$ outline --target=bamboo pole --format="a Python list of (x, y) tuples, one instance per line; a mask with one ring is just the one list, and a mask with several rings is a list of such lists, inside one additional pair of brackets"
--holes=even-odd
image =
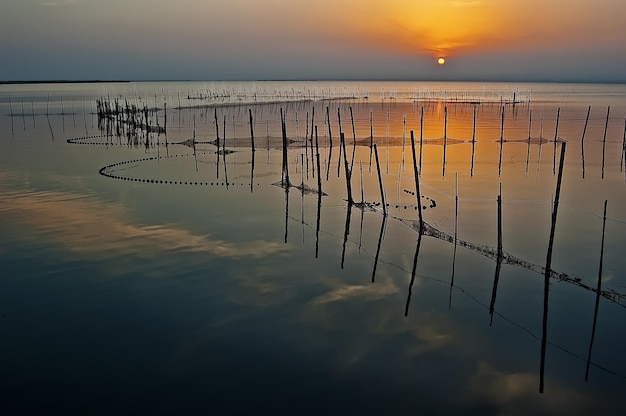
[(443, 147), (443, 151), (442, 172), (442, 176), (445, 176), (446, 159), (447, 145), (447, 127), (448, 113), (448, 109), (446, 105), (444, 108), (444, 128)]
[(586, 130), (587, 130), (588, 123), (591, 109), (591, 106), (588, 106), (588, 110), (587, 113), (583, 130), (581, 140), (581, 145), (584, 144)]
[(551, 267), (554, 237), (557, 218), (560, 194), (566, 147), (566, 142), (562, 142), (560, 161), (554, 203), (552, 211), (552, 215), (550, 235), (548, 249), (546, 257), (546, 262), (544, 278), (544, 291), (543, 314), (542, 336), (541, 349), (540, 377), (539, 392), (543, 394), (544, 388), (545, 358), (547, 338), (547, 326), (549, 298), (549, 285), (552, 272)]
[(610, 110), (610, 106), (608, 106), (605, 126), (603, 139), (602, 158), (602, 170), (601, 175), (602, 179), (604, 179), (605, 169), (605, 157), (606, 143), (606, 139), (609, 121)]
[(355, 155), (356, 149), (356, 136), (354, 120), (352, 106), (350, 106), (350, 113), (351, 121), (353, 136), (353, 149), (351, 161), (350, 170), (352, 172), (354, 164)]
[(532, 109), (533, 108), (529, 109), (529, 115), (528, 136), (527, 150), (526, 167), (526, 174), (528, 174), (529, 168), (530, 153), (531, 143), (532, 120)]
[(249, 109), (250, 130), (251, 142), (252, 151), (254, 154), (255, 150), (254, 131), (254, 125), (252, 112), (250, 108)]
[(625, 120), (623, 136), (622, 151), (621, 162), (620, 167), (621, 165), (620, 171), (624, 170), (623, 169), (623, 167), (626, 163), (626, 117)]
[(374, 111), (370, 110), (370, 146), (369, 169), (371, 171), (372, 164), (372, 160), (373, 140), (373, 112)]
[(505, 110), (503, 105), (501, 108), (501, 120), (500, 141), (499, 157), (498, 170), (498, 176), (502, 175), (501, 174), (502, 162), (503, 152), (504, 130), (504, 126)]
[(422, 169), (422, 165), (423, 147), (423, 136), (424, 116), (424, 108), (422, 105), (420, 112), (420, 144), (419, 165), (419, 170), (421, 173)]
[(379, 185), (381, 197), (384, 216), (387, 216), (387, 211), (385, 198), (384, 193), (384, 189), (382, 180), (380, 167), (378, 153), (376, 144), (374, 144), (374, 150), (377, 169), (378, 175)]
[(287, 142), (285, 115), (283, 112), (282, 106), (280, 110), (282, 130), (282, 156), (283, 154), (282, 161), (282, 170), (283, 174), (282, 177), (281, 184), (287, 188), (290, 186), (290, 183), (288, 171)]
[(602, 274), (603, 264), (604, 245), (605, 237), (606, 220), (607, 204), (607, 200), (604, 200), (604, 207), (602, 233), (599, 267), (598, 278), (597, 283), (595, 304), (592, 331), (588, 353), (588, 357), (586, 367), (585, 377), (585, 381), (588, 381), (590, 365), (591, 361), (592, 349), (594, 341), (595, 336), (598, 312), (600, 295), (601, 291)]
[(216, 144), (219, 151), (220, 138), (219, 135), (219, 124), (217, 114), (217, 108), (215, 108), (214, 111), (214, 119), (216, 131)]
[(423, 229), (423, 217), (421, 199), (421, 194), (419, 180), (419, 173), (417, 164), (416, 159), (416, 153), (414, 139), (414, 133), (411, 129), (410, 134), (411, 144), (413, 161), (414, 171), (414, 176), (416, 188), (416, 200), (418, 212), (418, 215), (420, 230), (421, 233)]
[(558, 132), (560, 113), (560, 106), (557, 110), (557, 115), (555, 127), (554, 145), (553, 148), (553, 174), (557, 173), (556, 172), (556, 151), (558, 140)]
[(343, 132), (340, 133), (341, 143), (344, 154), (344, 162), (347, 192), (347, 201), (349, 206), (354, 203), (352, 196), (351, 179), (351, 171), (348, 165), (347, 159), (345, 156), (346, 152), (345, 141), (345, 136)]

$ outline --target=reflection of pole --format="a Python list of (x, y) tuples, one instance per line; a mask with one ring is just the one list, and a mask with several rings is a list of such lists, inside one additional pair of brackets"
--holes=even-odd
[(589, 347), (587, 363), (586, 365), (585, 380), (586, 382), (588, 380), (590, 364), (591, 360), (592, 348), (594, 342), (597, 320), (598, 311), (600, 295), (601, 291), (601, 284), (603, 261), (604, 244), (605, 234), (606, 217), (607, 207), (607, 200), (604, 200), (604, 209), (603, 220), (602, 235), (599, 266), (598, 279), (596, 293), (596, 297), (594, 311), (594, 315), (591, 338)]
[(371, 282), (374, 283), (375, 279), (376, 272), (380, 251), (382, 241), (384, 233), (384, 230), (386, 222), (387, 217), (386, 215), (382, 217), (382, 219), (379, 237), (377, 246), (377, 250), (374, 261), (372, 276)]
[(374, 143), (374, 148), (376, 163), (378, 175), (380, 192), (381, 193), (381, 197), (383, 209), (383, 212), (386, 217), (387, 214), (386, 201), (385, 201), (383, 184), (381, 174), (378, 154), (377, 147)]
[(451, 308), (452, 288), (454, 284), (455, 270), (456, 257), (457, 249), (458, 225), (458, 203), (459, 199), (458, 194), (458, 171), (455, 174), (455, 213), (454, 236), (454, 246), (453, 255), (452, 272), (450, 285), (449, 298), (449, 308)]
[(493, 317), (498, 286), (503, 255), (502, 242), (502, 205), (501, 188), (500, 192), (497, 198), (497, 210), (498, 214), (497, 219), (497, 232), (498, 236), (497, 251), (497, 260), (495, 273), (489, 312), (491, 317), (490, 326), (493, 319)]
[(422, 235), (421, 230), (419, 231), (418, 238), (413, 263), (411, 279), (409, 285), (407, 299), (405, 307), (405, 312), (404, 316), (407, 317), (409, 309), (412, 293), (412, 289), (414, 282), (416, 274), (417, 264), (420, 248)]
[(346, 248), (347, 243), (350, 230), (350, 226), (351, 214), (352, 205), (353, 204), (349, 203), (347, 208), (346, 215), (346, 220), (344, 232), (344, 237), (342, 250), (341, 265), (341, 269), (345, 268), (344, 267), (345, 256)]
[(318, 183), (318, 199), (317, 214), (316, 237), (316, 252), (315, 257), (318, 258), (319, 246), (319, 235), (320, 225), (321, 207), (322, 195), (321, 180), (320, 159), (318, 139), (318, 135), (317, 126), (315, 126), (315, 135), (316, 155), (317, 169), (318, 173), (317, 177)]
[(540, 378), (539, 392), (543, 394), (544, 388), (545, 354), (546, 350), (547, 334), (548, 303), (549, 289), (549, 280), (552, 272), (551, 269), (551, 264), (554, 238), (558, 209), (565, 154), (566, 146), (566, 142), (562, 143), (558, 177), (553, 209), (552, 210), (552, 216), (550, 236), (547, 254), (544, 281), (544, 297), (543, 320), (541, 351)]

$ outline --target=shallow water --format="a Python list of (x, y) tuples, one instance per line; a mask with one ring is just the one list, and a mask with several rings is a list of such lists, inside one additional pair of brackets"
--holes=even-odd
[[(626, 86), (562, 84), (356, 83), (163, 83), (0, 86), (0, 256), (4, 271), (0, 280), (2, 413), (174, 413), (274, 411), (278, 413), (345, 413), (402, 414), (418, 411), (441, 414), (622, 414), (625, 402), (626, 360), (620, 350), (626, 339), (626, 261), (620, 252), (626, 242), (626, 177), (622, 162), (626, 108)], [(95, 114), (95, 99), (108, 96), (162, 109), (150, 115), (152, 124), (168, 125), (164, 135), (108, 130)], [(547, 294), (544, 277), (562, 144), (567, 142)], [(339, 161), (339, 116), (352, 172), (353, 200), (369, 202), (368, 210), (347, 204), (344, 158)], [(281, 110), (285, 113), (290, 183), (307, 185), (314, 193), (279, 186), (282, 166)], [(410, 135), (413, 129), (426, 229), (420, 238)], [(313, 107), (318, 136), (323, 196), (319, 199), (316, 152), (310, 141)], [(375, 159), (369, 137), (376, 145), (389, 215), (383, 214)], [(600, 297), (597, 293), (605, 199), (607, 208)], [(502, 256), (498, 256), (498, 196), (501, 188)], [(255, 152), (251, 150), (249, 108), (254, 118)], [(216, 117), (222, 147), (233, 153), (216, 153)], [(513, 91), (521, 102), (509, 103)], [(588, 107), (592, 106), (582, 142)]]

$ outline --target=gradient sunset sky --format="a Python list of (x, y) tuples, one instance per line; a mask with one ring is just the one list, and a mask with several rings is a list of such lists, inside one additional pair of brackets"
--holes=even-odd
[[(0, 6), (0, 80), (100, 79), (157, 80), (369, 79), (390, 80), (575, 81), (626, 82), (626, 0), (217, 0), (2, 0)], [(441, 55), (448, 61), (442, 67), (435, 62)]]

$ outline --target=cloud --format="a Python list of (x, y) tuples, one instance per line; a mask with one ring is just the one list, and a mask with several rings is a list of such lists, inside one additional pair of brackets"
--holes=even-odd
[(487, 402), (497, 409), (499, 414), (513, 415), (568, 414), (584, 414), (603, 413), (593, 409), (597, 404), (588, 397), (555, 382), (547, 386), (545, 395), (538, 394), (539, 375), (530, 373), (514, 372), (507, 373), (496, 369), (487, 363), (479, 362), (476, 371), (469, 381), (468, 392), (470, 400), (477, 400), (481, 403)]
[(53, 191), (45, 192), (18, 191), (10, 192), (3, 190), (4, 198), (0, 199), (0, 211), (5, 219), (34, 230), (26, 234), (47, 239), (63, 246), (72, 251), (99, 257), (106, 257), (122, 253), (149, 256), (164, 250), (177, 250), (193, 252), (206, 252), (218, 257), (237, 259), (261, 258), (270, 254), (287, 250), (283, 244), (258, 240), (238, 244), (218, 239), (213, 239), (208, 235), (197, 235), (188, 230), (169, 224), (147, 225), (138, 225), (126, 218), (126, 211), (117, 204), (105, 203), (77, 194)]

